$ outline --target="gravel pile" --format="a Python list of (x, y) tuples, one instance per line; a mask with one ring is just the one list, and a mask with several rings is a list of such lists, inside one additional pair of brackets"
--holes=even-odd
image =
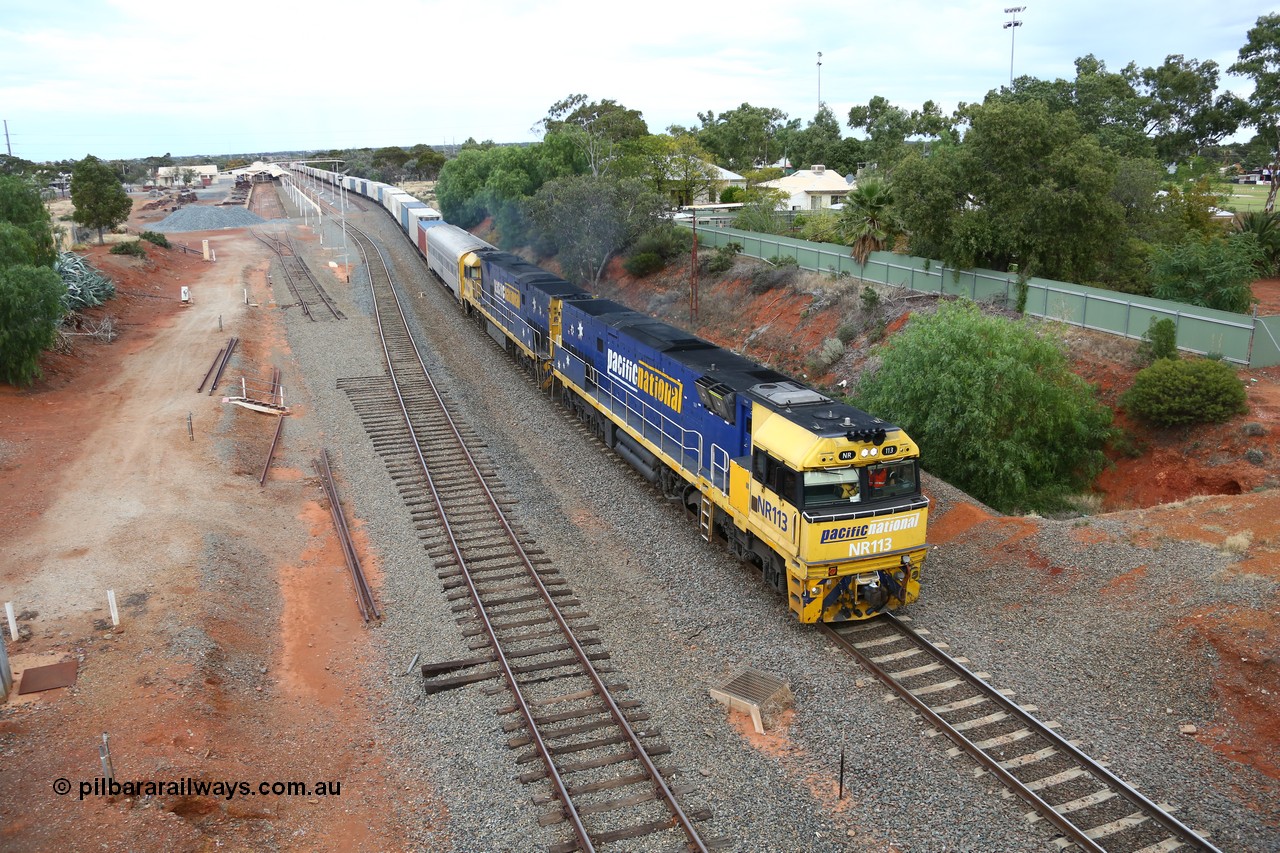
[(201, 205), (183, 206), (149, 228), (155, 231), (165, 233), (201, 231), (249, 227), (261, 224), (267, 221), (258, 215), (240, 207), (216, 207)]
[[(947, 759), (948, 741), (925, 738), (923, 721), (790, 616), (782, 599), (765, 589), (758, 575), (700, 539), (695, 524), (581, 430), (460, 313), (382, 210), (348, 218), (381, 239), (394, 261), (428, 369), (486, 443), (501, 480), (519, 505), (511, 515), (538, 540), (593, 616), (630, 697), (640, 699), (673, 752), (659, 763), (679, 769), (674, 781), (694, 786), (684, 804), (709, 807), (715, 817), (701, 826), (706, 837), (730, 836), (741, 851), (945, 850), (1056, 851), (1046, 830), (1025, 824), (1022, 807), (966, 759)], [(927, 565), (924, 593), (909, 615), (1024, 703), (1040, 705), (1042, 718), (1062, 720), (1064, 732), (1155, 800), (1176, 803), (1183, 821), (1210, 832), (1224, 850), (1277, 850), (1280, 839), (1245, 803), (1272, 801), (1267, 784), (1178, 732), (1179, 723), (1209, 721), (1211, 657), (1175, 659), (1166, 651), (1181, 616), (1207, 598), (1255, 598), (1272, 590), (1224, 571), (1229, 561), (1212, 550), (1177, 544), (1149, 551), (1135, 547), (1116, 522), (1087, 522), (1106, 536), (1078, 537), (1072, 522), (1046, 524), (1041, 543), (1067, 570), (1052, 577), (976, 538), (936, 549)], [(393, 760), (424, 781), (424, 790), (396, 793), (407, 826), (409, 850), (544, 850), (563, 830), (539, 827), (529, 800), (549, 786), (519, 784), (518, 750), (507, 750), (500, 712), (510, 698), (478, 684), (426, 698), (409, 662), (454, 659), (471, 654), (410, 518), (337, 380), (383, 374), (362, 270), (349, 286), (330, 289), (351, 320), (318, 324), (288, 313), (289, 346), (307, 371), (307, 393), (340, 482), (379, 557), (385, 623), (374, 635), (384, 657), (365, 689), (390, 698), (374, 723)], [(706, 692), (748, 666), (782, 677), (796, 694), (789, 728), (752, 744)], [(1132, 599), (1098, 599), (1098, 588), (1138, 564), (1159, 589), (1185, 589), (1186, 601), (1136, 590)], [(1049, 607), (1022, 607), (1049, 582), (1062, 593)], [(841, 747), (845, 747), (845, 799), (835, 800)], [(957, 496), (943, 484), (934, 484), (940, 512)], [(325, 244), (341, 244), (335, 229)]]

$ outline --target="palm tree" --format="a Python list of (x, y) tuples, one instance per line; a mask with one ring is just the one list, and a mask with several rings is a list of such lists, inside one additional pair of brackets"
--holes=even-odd
[(892, 187), (886, 179), (874, 175), (859, 181), (845, 198), (840, 218), (840, 229), (846, 243), (852, 247), (852, 256), (864, 266), (871, 252), (883, 250), (901, 230), (892, 207), (894, 201)]
[(1280, 267), (1280, 214), (1270, 211), (1249, 211), (1236, 215), (1233, 225), (1236, 232), (1243, 233), (1250, 233), (1254, 235), (1264, 258), (1265, 269), (1261, 270), (1262, 275), (1273, 276)]

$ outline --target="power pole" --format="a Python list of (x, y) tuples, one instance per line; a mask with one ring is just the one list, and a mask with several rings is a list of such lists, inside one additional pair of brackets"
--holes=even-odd
[(4, 126), (6, 145), (7, 152), (9, 156), (12, 156), (12, 151), (10, 143), (8, 128), (6, 119), (4, 122)]
[(690, 299), (689, 307), (690, 311), (690, 326), (696, 326), (698, 307), (698, 244), (696, 226), (697, 211), (695, 207), (692, 212), (693, 238), (692, 245)]

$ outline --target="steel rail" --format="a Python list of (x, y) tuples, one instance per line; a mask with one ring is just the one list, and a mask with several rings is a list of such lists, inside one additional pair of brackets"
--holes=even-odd
[(259, 480), (260, 486), (264, 486), (274, 453), (282, 434), (284, 419), (283, 413), (277, 416), (278, 423), (271, 444), (267, 453), (266, 458)]
[(198, 394), (203, 392), (205, 385), (208, 381), (221, 360), (226, 348), (222, 347), (215, 356), (209, 368), (201, 382), (196, 389)]
[(228, 342), (219, 365), (213, 378), (212, 383), (209, 388), (208, 395), (212, 395), (221, 379), (239, 341), (239, 337), (231, 337)]
[(327, 450), (322, 449), (321, 456), (312, 462), (321, 480), (322, 488), (330, 502), (331, 512), (355, 590), (358, 607), (365, 622), (381, 618), (370, 587), (362, 569), (344, 516), (329, 462)]
[[(1117, 790), (1182, 842), (1212, 853), (1221, 853), (1215, 847), (1048, 727), (957, 661), (910, 628), (897, 617), (886, 612), (875, 618), (891, 624), (937, 662), (963, 677), (968, 684), (1085, 768), (1107, 786)], [(1106, 853), (1106, 849), (1091, 838), (1086, 831), (1058, 812), (984, 750), (945, 720), (854, 645), (852, 640), (826, 623), (819, 624), (825, 634), (894, 691), (934, 726), (1062, 832), (1066, 837), (1086, 851)]]
[[(410, 335), (408, 341), (422, 374), (432, 392), (440, 401), (444, 416), (482, 491), (514, 547), (518, 557), (604, 704), (626, 738), (636, 759), (643, 767), (695, 850), (705, 853), (708, 848), (627, 721), (542, 581), (478, 468), (424, 363)], [(513, 670), (469, 572), (465, 571), (466, 561), (443, 506), (417, 437), (413, 435), (414, 450), (425, 476), (451, 551), (463, 571), (462, 576), (471, 595), (482, 625), (491, 642), (497, 663), (509, 686), (537, 751), (544, 761), (561, 805), (584, 850), (594, 851), (595, 847), (536, 723), (532, 710), (520, 689)], [(357, 243), (370, 271), (370, 286), (373, 291), (373, 269), (362, 241), (368, 242), (376, 252), (390, 282), (390, 272), (378, 248), (368, 236), (348, 223), (348, 230), (357, 236)], [(374, 310), (384, 354), (390, 368), (393, 360), (382, 327), (383, 319), (374, 292)], [(402, 413), (407, 423), (411, 421), (395, 371), (389, 369)], [(393, 285), (391, 291), (400, 320), (409, 327)]]

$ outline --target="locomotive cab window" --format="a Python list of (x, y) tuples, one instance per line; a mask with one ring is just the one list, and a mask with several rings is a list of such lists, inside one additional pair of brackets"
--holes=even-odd
[(880, 500), (912, 495), (919, 492), (919, 483), (916, 460), (905, 460), (904, 461), (872, 465), (866, 468), (867, 474), (868, 500)]
[(799, 489), (800, 477), (795, 470), (773, 458), (758, 448), (753, 451), (753, 478), (782, 498), (793, 504), (799, 504)]
[(809, 471), (804, 472), (804, 509), (819, 509), (859, 503), (862, 499), (859, 472), (857, 468), (850, 467), (845, 469)]

